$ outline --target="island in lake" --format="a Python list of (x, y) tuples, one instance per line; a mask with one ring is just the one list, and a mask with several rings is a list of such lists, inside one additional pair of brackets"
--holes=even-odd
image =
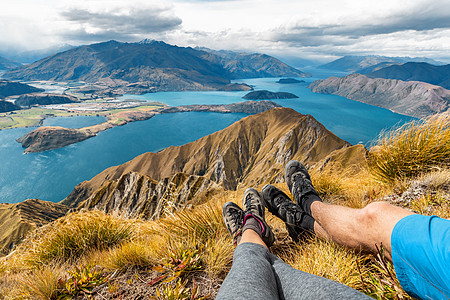
[(241, 98), (251, 100), (264, 100), (283, 99), (291, 99), (300, 98), (294, 94), (286, 92), (273, 92), (265, 90), (261, 90), (257, 91), (254, 91), (250, 92)]
[(283, 84), (290, 84), (305, 83), (305, 81), (303, 80), (299, 80), (292, 78), (283, 78), (276, 81), (276, 83)]

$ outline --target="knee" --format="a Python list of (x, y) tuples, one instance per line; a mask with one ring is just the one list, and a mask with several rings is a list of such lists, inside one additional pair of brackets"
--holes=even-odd
[(377, 225), (382, 218), (383, 214), (387, 212), (391, 206), (389, 203), (385, 202), (373, 202), (368, 205), (359, 211), (358, 216), (358, 222), (367, 226), (370, 227), (370, 225)]

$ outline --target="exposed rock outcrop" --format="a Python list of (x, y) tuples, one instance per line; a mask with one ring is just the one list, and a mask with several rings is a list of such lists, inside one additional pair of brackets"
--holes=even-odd
[(448, 110), (450, 101), (450, 91), (439, 86), (435, 86), (427, 83), (414, 81), (405, 81), (377, 78), (373, 79), (363, 75), (357, 74), (352, 74), (342, 78), (332, 77), (322, 80), (318, 80), (312, 83), (309, 87), (313, 92), (339, 95), (350, 99), (389, 109), (395, 112), (415, 117), (425, 117), (436, 113), (440, 113)]
[(85, 201), (79, 204), (78, 208), (95, 209), (103, 211), (106, 213), (117, 215), (127, 218), (157, 219), (165, 215), (187, 206), (201, 203), (216, 193), (224, 189), (214, 182), (201, 176), (195, 176), (182, 173), (178, 173), (171, 177), (156, 181), (147, 176), (134, 172), (130, 172), (123, 175), (118, 180), (109, 180), (103, 183), (100, 188), (96, 191)]
[(273, 92), (265, 90), (260, 90), (258, 91), (254, 91), (250, 92), (241, 98), (243, 98), (249, 100), (264, 100), (283, 99), (292, 99), (297, 98), (299, 97), (291, 93), (285, 92)]
[(36, 228), (44, 225), (66, 214), (69, 208), (60, 204), (34, 199), (30, 199), (16, 204), (0, 204), (0, 256), (6, 254), (32, 230)]
[(311, 116), (300, 114), (290, 108), (275, 108), (263, 113), (247, 117), (222, 130), (185, 145), (167, 148), (157, 153), (145, 153), (122, 165), (107, 169), (90, 180), (79, 184), (63, 202), (68, 205), (75, 206), (86, 200), (107, 181), (114, 181), (131, 172), (137, 172), (157, 180), (170, 177), (179, 172), (206, 177), (228, 189), (235, 189), (239, 186), (250, 186), (265, 183), (282, 182), (285, 163), (292, 159), (297, 159), (309, 166), (323, 159), (333, 151), (351, 145), (333, 134)]

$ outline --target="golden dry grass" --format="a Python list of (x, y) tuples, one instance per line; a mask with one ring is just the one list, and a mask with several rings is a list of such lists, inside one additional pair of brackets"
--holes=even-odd
[[(53, 294), (56, 280), (76, 266), (95, 265), (106, 268), (110, 273), (117, 271), (141, 270), (151, 272), (155, 270), (167, 280), (160, 288), (162, 292), (169, 287), (186, 283), (184, 292), (192, 293), (192, 277), (201, 276), (211, 278), (215, 287), (225, 277), (231, 266), (234, 247), (222, 220), (222, 205), (227, 201), (233, 201), (241, 205), (242, 190), (235, 192), (227, 192), (191, 209), (185, 209), (161, 220), (153, 221), (124, 220), (95, 211), (70, 214), (44, 229), (38, 231), (27, 241), (7, 260), (0, 261), (0, 273), (7, 274), (14, 282), (0, 282), (0, 293), (16, 296), (23, 296), (23, 285), (27, 285), (26, 293), (41, 299)], [(289, 238), (282, 221), (267, 213), (267, 220), (277, 237), (273, 250), (281, 259), (298, 269), (343, 283), (378, 298), (390, 298), (398, 294), (386, 291), (385, 279), (375, 263), (367, 256), (345, 249), (325, 240), (314, 238), (307, 243), (295, 244)], [(330, 173), (316, 174), (312, 173), (312, 177), (316, 186), (322, 187), (321, 193), (330, 203), (339, 203), (354, 207), (360, 207), (389, 192), (389, 188), (372, 180), (367, 176), (346, 178), (337, 174)], [(431, 196), (425, 195), (412, 203), (411, 207), (425, 213), (437, 213), (444, 217), (449, 213), (447, 193), (443, 189), (441, 193), (436, 193)], [(437, 189), (446, 187), (450, 182), (450, 171), (441, 171), (424, 175), (418, 179)], [(74, 239), (89, 241), (80, 243), (79, 250), (74, 250), (71, 246)], [(54, 267), (46, 267), (41, 263), (52, 260)], [(76, 253), (75, 258), (68, 261), (66, 253)], [(285, 184), (275, 184), (289, 195)], [(187, 266), (182, 273), (178, 270), (180, 263)], [(339, 186), (330, 188), (329, 182)], [(11, 288), (15, 283), (20, 288)], [(63, 245), (69, 249), (62, 251)], [(59, 264), (58, 259), (65, 263)]]
[(415, 177), (432, 171), (450, 167), (450, 114), (443, 114), (433, 116), (425, 120), (412, 121), (390, 132), (382, 133), (376, 145), (370, 149), (369, 156), (369, 164), (371, 172), (377, 180), (387, 183), (392, 183), (396, 181)]

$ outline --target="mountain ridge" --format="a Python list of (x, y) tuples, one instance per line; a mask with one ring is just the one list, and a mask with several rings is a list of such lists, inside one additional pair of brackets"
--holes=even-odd
[(419, 81), (441, 86), (447, 89), (450, 89), (450, 64), (437, 66), (423, 62), (409, 62), (401, 65), (394, 65), (379, 69), (365, 75), (371, 78), (375, 78), (396, 79), (406, 81)]
[(342, 96), (346, 98), (389, 109), (395, 112), (415, 117), (426, 117), (433, 114), (450, 110), (450, 91), (441, 87), (418, 81), (404, 81), (392, 79), (372, 78), (356, 73), (341, 78), (335, 77), (315, 81), (308, 87), (315, 93), (333, 94)]
[(204, 177), (221, 185), (225, 188), (234, 190), (242, 185), (254, 185), (264, 182), (278, 182), (283, 180), (284, 164), (291, 159), (295, 158), (304, 162), (307, 166), (321, 160), (334, 150), (351, 146), (348, 142), (342, 140), (329, 131), (310, 115), (303, 115), (289, 108), (275, 108), (265, 112), (247, 117), (222, 130), (187, 144), (176, 147), (171, 146), (157, 153), (145, 153), (122, 165), (109, 168), (97, 175), (89, 181), (83, 182), (76, 186), (72, 192), (62, 203), (74, 207), (87, 199), (90, 195), (101, 187), (102, 183), (108, 180), (117, 180), (123, 175), (130, 172), (137, 172), (157, 180), (168, 177), (180, 172)]
[(375, 66), (384, 64), (388, 63), (395, 64), (401, 64), (409, 62), (426, 62), (434, 64), (444, 64), (432, 59), (421, 57), (392, 57), (372, 55), (362, 56), (349, 56), (345, 56), (333, 61), (323, 65), (319, 66), (319, 68), (338, 70), (343, 71), (355, 73), (361, 73), (362, 70), (370, 68)]
[[(141, 43), (123, 43), (112, 40), (110, 41), (81, 46), (64, 51), (42, 59), (29, 65), (20, 67), (3, 74), (3, 78), (23, 80), (78, 81), (84, 81), (89, 83), (102, 82), (114, 86), (120, 86), (126, 88), (128, 92), (132, 92), (134, 84), (139, 83), (142, 94), (142, 86), (147, 86), (147, 92), (164, 91), (209, 90), (216, 90), (229, 84), (231, 79), (246, 77), (302, 76), (304, 73), (283, 63), (275, 58), (261, 54), (243, 55), (237, 54), (231, 58), (221, 57), (212, 53), (187, 47), (180, 47), (156, 41)], [(242, 61), (236, 60), (238, 56)]]

